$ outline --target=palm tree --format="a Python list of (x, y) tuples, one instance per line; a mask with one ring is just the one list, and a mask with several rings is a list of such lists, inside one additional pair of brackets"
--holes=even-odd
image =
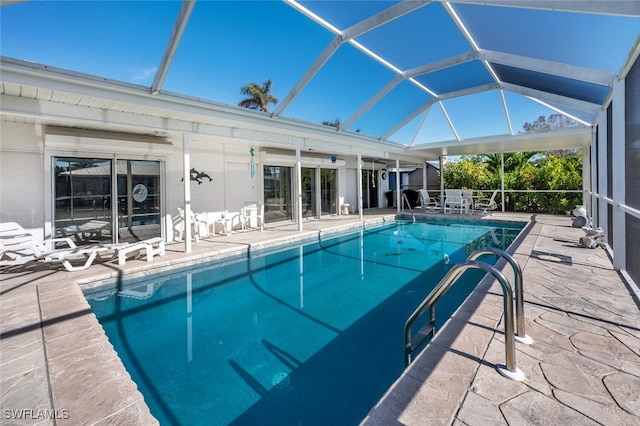
[[(531, 152), (504, 153), (504, 169), (506, 173), (518, 170), (524, 167), (532, 158), (541, 153), (538, 151), (533, 151)], [(496, 153), (494, 154), (484, 154), (479, 156), (480, 160), (485, 162), (489, 171), (499, 174), (501, 169), (501, 154)]]
[(266, 79), (261, 86), (254, 82), (249, 82), (248, 84), (241, 88), (241, 94), (250, 96), (237, 104), (239, 106), (251, 109), (256, 109), (264, 112), (268, 112), (268, 105), (272, 103), (276, 104), (279, 100), (270, 93), (272, 84), (271, 79)]

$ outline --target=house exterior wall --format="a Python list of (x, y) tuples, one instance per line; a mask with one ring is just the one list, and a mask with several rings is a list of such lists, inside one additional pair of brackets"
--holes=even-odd
[(44, 195), (45, 191), (44, 184), (43, 140), (41, 126), (33, 124), (3, 122), (0, 128), (0, 222), (16, 222), (39, 238), (43, 238), (44, 220)]

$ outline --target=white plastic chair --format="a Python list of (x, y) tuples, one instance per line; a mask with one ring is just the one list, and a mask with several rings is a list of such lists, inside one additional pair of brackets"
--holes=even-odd
[(496, 196), (499, 191), (495, 189), (490, 198), (482, 198), (477, 200), (475, 204), (475, 209), (479, 210), (481, 209), (483, 210), (482, 214), (487, 214), (487, 210), (493, 210), (497, 209), (497, 204), (495, 200)]
[[(191, 210), (190, 219), (192, 230), (192, 235), (196, 242), (199, 242), (199, 237), (208, 237), (208, 226), (206, 222), (201, 220), (197, 219), (196, 215)], [(185, 213), (183, 208), (177, 207), (180, 219), (176, 224), (178, 235), (178, 239), (181, 240), (183, 239), (184, 231), (186, 226)], [(182, 222), (180, 227), (180, 221)]]
[(455, 208), (459, 209), (459, 213), (466, 212), (468, 207), (467, 201), (462, 197), (462, 191), (459, 189), (445, 189), (445, 200), (443, 204), (443, 212), (447, 214), (447, 208), (449, 209), (449, 213), (452, 213)]
[(431, 209), (440, 207), (440, 204), (436, 198), (431, 197), (426, 189), (419, 189), (418, 191), (420, 195), (421, 208), (426, 209)]
[(250, 201), (245, 203), (241, 210), (240, 215), (241, 224), (243, 230), (248, 229), (255, 228), (259, 227), (262, 232), (264, 225), (264, 208), (263, 204), (257, 201)]

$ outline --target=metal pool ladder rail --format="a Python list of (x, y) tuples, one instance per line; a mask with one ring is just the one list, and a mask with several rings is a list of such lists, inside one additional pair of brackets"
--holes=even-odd
[[(505, 330), (505, 363), (496, 366), (497, 370), (504, 376), (516, 381), (522, 381), (525, 377), (523, 372), (517, 368), (515, 360), (515, 343), (513, 313), (513, 291), (508, 281), (501, 272), (485, 262), (474, 260), (469, 260), (453, 266), (445, 276), (410, 316), (405, 324), (405, 369), (412, 361), (412, 354), (424, 341), (429, 336), (433, 337), (436, 333), (435, 324), (435, 305), (438, 301), (455, 283), (467, 269), (482, 269), (487, 273), (491, 273), (498, 281), (502, 287)], [(417, 340), (414, 344), (412, 333), (412, 328), (414, 324), (428, 309), (430, 313), (430, 321), (416, 333)]]
[(515, 299), (516, 303), (515, 307), (516, 327), (515, 339), (520, 343), (529, 344), (533, 343), (532, 339), (525, 334), (523, 285), (522, 270), (517, 261), (509, 254), (503, 250), (495, 247), (488, 247), (474, 251), (470, 254), (467, 260), (476, 260), (484, 255), (494, 255), (502, 257), (511, 265), (514, 272), (514, 283)]

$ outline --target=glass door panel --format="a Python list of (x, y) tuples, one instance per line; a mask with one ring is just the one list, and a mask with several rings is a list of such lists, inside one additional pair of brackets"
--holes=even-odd
[(111, 200), (111, 176), (112, 160), (88, 158), (71, 158), (55, 157), (54, 162), (54, 229), (56, 237), (70, 237), (78, 245), (100, 242), (110, 242), (113, 238), (111, 230), (112, 223)]
[(312, 168), (302, 168), (301, 172), (302, 186), (302, 213), (303, 217), (314, 217), (316, 210), (316, 169)]
[(337, 194), (336, 175), (336, 169), (321, 169), (321, 203), (322, 213), (335, 214), (336, 212), (336, 198)]
[(118, 217), (118, 240), (122, 242), (131, 242), (161, 236), (160, 207), (160, 163), (155, 161), (123, 160), (117, 160)]
[(378, 189), (377, 174), (375, 170), (362, 170), (362, 183), (363, 205), (363, 209), (373, 208), (378, 207)]
[(272, 222), (292, 219), (292, 167), (270, 166), (264, 166), (264, 206), (265, 222)]

